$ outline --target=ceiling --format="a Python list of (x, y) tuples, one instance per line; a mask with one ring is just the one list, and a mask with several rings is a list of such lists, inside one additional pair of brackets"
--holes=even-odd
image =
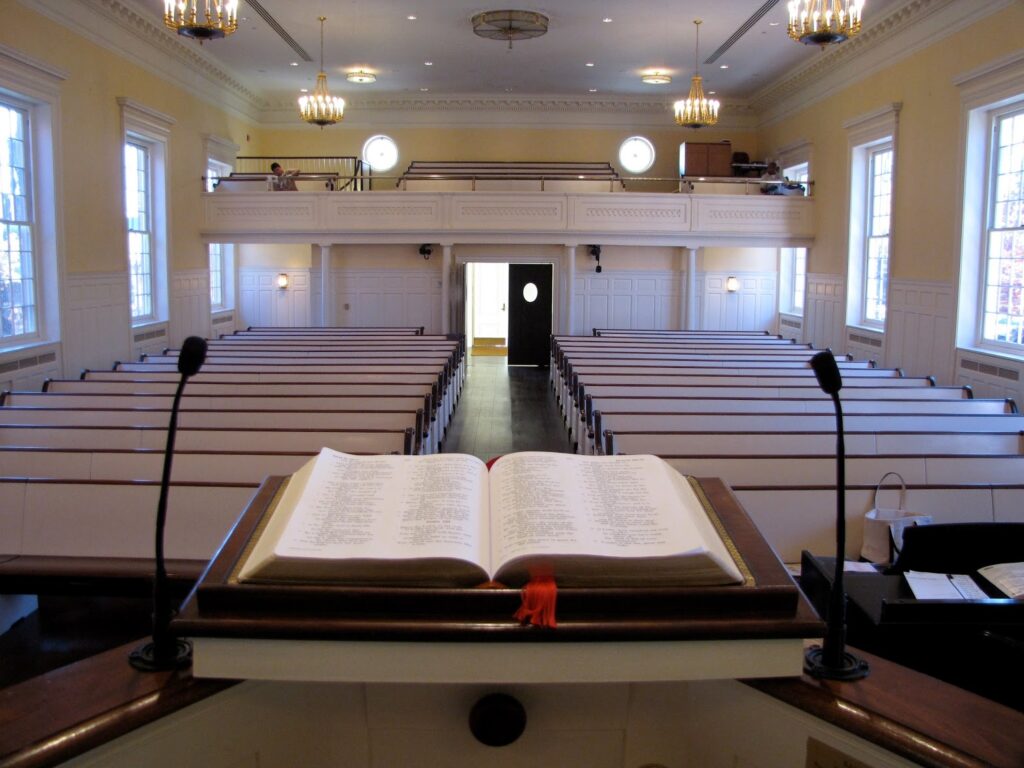
[[(319, 69), (320, 35), (318, 16), (325, 15), (324, 61), (331, 93), (351, 100), (366, 97), (485, 95), (512, 97), (519, 95), (579, 97), (609, 96), (671, 101), (686, 96), (695, 63), (695, 19), (700, 18), (700, 69), (706, 89), (724, 102), (748, 100), (787, 72), (810, 64), (820, 49), (791, 41), (786, 35), (787, 1), (778, 0), (548, 0), (537, 5), (501, 2), (482, 5), (478, 0), (241, 0), (239, 30), (228, 38), (206, 42), (199, 51), (269, 104), (293, 103), (302, 88), (312, 89)], [(475, 36), (469, 19), (478, 12), (512, 7), (541, 12), (551, 19), (546, 35), (509, 44)], [(867, 0), (864, 12), (865, 28), (908, 0)], [(141, 12), (161, 23), (163, 0), (129, 0)], [(376, 83), (360, 85), (347, 82), (344, 73), (360, 68), (377, 74)], [(661, 71), (673, 77), (669, 85), (645, 85), (639, 77), (648, 71)]]

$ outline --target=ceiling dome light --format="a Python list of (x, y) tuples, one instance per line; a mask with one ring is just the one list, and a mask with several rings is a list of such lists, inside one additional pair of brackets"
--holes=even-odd
[(511, 50), (513, 40), (523, 40), (542, 36), (548, 31), (549, 19), (543, 14), (529, 11), (513, 10), (499, 10), (484, 12), (474, 15), (471, 20), (475, 35), (490, 39), (507, 40)]
[(358, 70), (356, 71), (348, 72), (346, 78), (349, 82), (363, 84), (372, 83), (376, 81), (376, 74), (362, 70)]
[(642, 82), (646, 84), (656, 85), (671, 84), (671, 77), (667, 74), (660, 72), (644, 73), (641, 78)]

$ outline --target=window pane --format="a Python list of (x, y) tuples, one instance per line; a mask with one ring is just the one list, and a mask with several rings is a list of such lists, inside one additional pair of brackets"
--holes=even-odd
[(149, 213), (149, 186), (150, 170), (148, 149), (143, 145), (127, 142), (124, 149), (125, 179), (125, 199), (128, 230), (129, 268), (131, 299), (131, 313), (133, 319), (147, 318), (153, 316), (153, 291), (152, 280), (153, 256), (151, 247), (152, 235)]
[(5, 339), (37, 333), (36, 288), (34, 278), (33, 229), (30, 200), (30, 172), (26, 142), (28, 118), (25, 112), (10, 105), (0, 102), (0, 338)]
[(994, 155), (992, 159), (994, 200), (990, 212), (982, 329), (983, 340), (1019, 345), (1024, 344), (1024, 206), (1024, 110), (995, 119), (996, 138)]
[(869, 155), (869, 177), (865, 264), (863, 293), (864, 299), (864, 320), (883, 323), (886, 315), (889, 245), (891, 218), (892, 164), (893, 153), (890, 147), (873, 150)]
[(209, 257), (210, 291), (211, 307), (218, 308), (224, 306), (223, 285), (223, 245), (214, 243), (208, 246)]

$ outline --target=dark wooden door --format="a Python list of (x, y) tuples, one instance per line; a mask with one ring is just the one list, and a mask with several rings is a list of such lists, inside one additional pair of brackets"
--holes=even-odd
[(549, 362), (550, 340), (552, 317), (552, 264), (509, 264), (509, 318), (508, 365), (531, 365), (546, 366)]

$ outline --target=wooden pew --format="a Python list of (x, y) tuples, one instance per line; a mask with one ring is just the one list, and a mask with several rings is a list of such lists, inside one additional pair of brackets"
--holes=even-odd
[[(158, 449), (114, 450), (70, 449), (42, 447), (0, 447), (0, 472), (3, 476), (42, 479), (70, 478), (107, 481), (126, 480), (161, 480), (164, 452)], [(172, 471), (172, 480), (193, 483), (210, 482), (259, 483), (268, 475), (289, 475), (316, 455), (315, 451), (300, 452), (176, 450)]]
[[(414, 453), (415, 440), (414, 429), (396, 430), (253, 429), (235, 428), (213, 429), (188, 427), (179, 430), (176, 437), (176, 450), (317, 452), (323, 446), (350, 453)], [(0, 446), (32, 446), (64, 448), (103, 449), (163, 449), (166, 442), (166, 427), (69, 426), (65, 427), (0, 425)]]

